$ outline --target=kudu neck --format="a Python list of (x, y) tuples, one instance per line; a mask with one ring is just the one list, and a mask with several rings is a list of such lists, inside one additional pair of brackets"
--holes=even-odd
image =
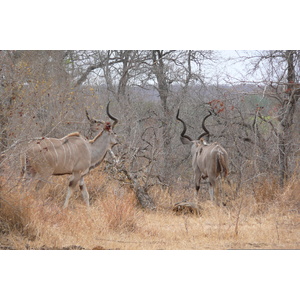
[(104, 130), (98, 134), (94, 139), (89, 141), (90, 148), (91, 150), (91, 155), (92, 165), (93, 165), (103, 160), (107, 152), (107, 151), (111, 149), (111, 133), (106, 130)]

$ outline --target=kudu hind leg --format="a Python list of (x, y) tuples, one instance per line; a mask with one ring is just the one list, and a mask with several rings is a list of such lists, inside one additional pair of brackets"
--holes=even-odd
[(222, 176), (219, 181), (219, 191), (221, 196), (220, 197), (220, 205), (222, 206), (226, 206), (226, 199), (225, 199), (226, 197), (224, 189), (225, 178)]
[(26, 160), (23, 158), (21, 161), (22, 167), (19, 178), (18, 183), (21, 183), (21, 191), (29, 191), (33, 186), (34, 188), (34, 182), (36, 182), (38, 175), (33, 168), (27, 166)]
[(218, 180), (213, 181), (209, 182), (209, 192), (211, 201), (216, 203), (219, 207), (220, 195), (221, 182)]
[(76, 173), (77, 174), (73, 174), (69, 182), (68, 190), (67, 193), (63, 207), (64, 208), (66, 208), (68, 206), (69, 200), (73, 193), (79, 180), (80, 180), (80, 174)]
[(216, 190), (217, 190), (216, 185), (216, 181), (211, 179), (209, 181), (209, 189), (210, 199), (213, 203), (215, 200), (216, 204), (218, 204), (218, 200), (216, 199), (219, 197), (216, 197), (218, 193)]
[(51, 178), (52, 172), (53, 171), (47, 172), (42, 173), (44, 174), (36, 173), (36, 174), (33, 179), (33, 180), (37, 182), (35, 186), (35, 190), (38, 191), (40, 191), (49, 181), (50, 176)]
[(37, 192), (41, 190), (45, 185), (47, 182), (47, 178), (48, 180), (49, 176), (44, 178), (44, 177), (39, 176), (37, 173), (25, 173), (21, 179), (21, 190), (24, 191), (28, 191), (32, 189), (33, 187), (36, 192)]
[(210, 182), (209, 185), (209, 192), (210, 198), (213, 203), (214, 200), (214, 187)]

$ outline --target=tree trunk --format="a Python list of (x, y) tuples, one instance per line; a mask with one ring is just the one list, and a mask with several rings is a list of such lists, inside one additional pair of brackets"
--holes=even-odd
[(154, 50), (152, 52), (153, 66), (153, 70), (157, 80), (158, 86), (158, 90), (163, 110), (162, 124), (163, 144), (163, 181), (168, 184), (170, 183), (170, 160), (168, 159), (170, 151), (171, 144), (170, 127), (169, 121), (170, 117), (170, 113), (168, 107), (169, 85), (165, 72), (165, 68), (163, 58), (164, 54), (162, 50)]
[[(132, 189), (133, 190), (140, 205), (144, 208), (155, 210), (156, 208), (154, 201), (148, 193), (148, 190), (147, 185), (142, 185), (134, 175), (123, 165), (116, 166), (119, 174), (122, 173), (124, 174)], [(116, 178), (116, 179), (120, 181), (125, 181), (120, 178), (120, 177)]]
[(288, 96), (285, 100), (282, 106), (280, 116), (280, 124), (279, 137), (279, 167), (280, 185), (283, 187), (288, 177), (289, 172), (288, 167), (288, 157), (290, 153), (291, 143), (291, 129), (293, 122), (293, 118), (294, 116), (296, 103), (298, 96), (296, 96), (294, 92), (295, 88), (295, 76), (294, 55), (294, 51), (288, 49), (285, 53), (287, 62), (287, 82), (287, 92)]
[(144, 186), (139, 185), (135, 185), (134, 188), (135, 193), (137, 198), (139, 202), (143, 208), (147, 208), (152, 210), (156, 209), (156, 207), (154, 203), (152, 198), (149, 195), (147, 191)]

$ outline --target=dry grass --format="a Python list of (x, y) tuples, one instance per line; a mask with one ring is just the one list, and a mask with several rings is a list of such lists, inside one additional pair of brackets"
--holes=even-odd
[(79, 192), (71, 199), (68, 209), (61, 208), (66, 192), (66, 177), (53, 178), (53, 183), (44, 188), (39, 195), (35, 191), (23, 193), (18, 186), (12, 189), (7, 183), (2, 182), (2, 191), (0, 201), (0, 248), (5, 249), (161, 249), (300, 249), (300, 222), (299, 218), (300, 188), (299, 179), (293, 179), (282, 192), (275, 181), (266, 180), (261, 186), (257, 185), (251, 194), (248, 189), (224, 207), (218, 207), (209, 201), (201, 202), (201, 216), (183, 215), (176, 216), (172, 211), (172, 204), (193, 195), (193, 191), (173, 191), (172, 195), (167, 191), (157, 187), (151, 191), (158, 208), (155, 212), (141, 209), (137, 204), (134, 194), (128, 187), (120, 187), (117, 182), (112, 182), (100, 171), (95, 170), (85, 179), (91, 196), (91, 208), (86, 208)]

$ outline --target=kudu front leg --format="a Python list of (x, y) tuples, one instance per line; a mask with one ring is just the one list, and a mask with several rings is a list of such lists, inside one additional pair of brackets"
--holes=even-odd
[(198, 200), (200, 192), (199, 193), (201, 181), (201, 174), (199, 169), (196, 169), (195, 172), (195, 179), (194, 177), (195, 183), (195, 198)]
[(111, 155), (113, 159), (115, 164), (118, 164), (119, 163), (119, 159), (115, 156), (114, 152), (110, 149), (109, 152)]
[(89, 194), (87, 190), (86, 185), (84, 181), (84, 180), (83, 176), (80, 180), (79, 186), (83, 197), (84, 201), (85, 202), (88, 207), (89, 205)]

